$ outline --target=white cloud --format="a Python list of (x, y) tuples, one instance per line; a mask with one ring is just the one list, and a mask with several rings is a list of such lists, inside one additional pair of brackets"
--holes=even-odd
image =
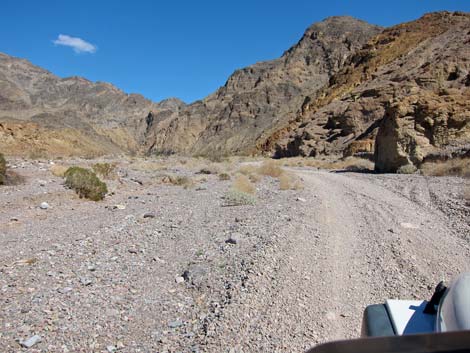
[(77, 53), (95, 53), (97, 49), (98, 48), (94, 45), (80, 38), (76, 37), (72, 37), (67, 35), (61, 34), (60, 33), (57, 39), (53, 41), (54, 44), (59, 45), (68, 46), (72, 48)]

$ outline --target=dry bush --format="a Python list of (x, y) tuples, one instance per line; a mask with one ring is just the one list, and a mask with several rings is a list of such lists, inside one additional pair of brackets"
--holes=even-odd
[(303, 188), (303, 186), (301, 182), (297, 177), (293, 175), (288, 173), (283, 173), (279, 178), (279, 186), (281, 190), (298, 190)]
[(214, 164), (209, 164), (211, 165), (207, 165), (201, 168), (200, 169), (197, 173), (198, 174), (207, 174), (205, 175), (214, 174), (218, 174), (221, 172), (221, 168), (218, 165)]
[(429, 162), (423, 163), (420, 167), (421, 172), (425, 175), (434, 176), (458, 176), (468, 178), (470, 178), (470, 158), (456, 158), (445, 161)]
[(333, 161), (319, 161), (316, 167), (321, 169), (336, 170), (345, 170), (355, 172), (370, 171), (374, 171), (374, 163), (369, 160), (355, 157), (346, 157), (346, 158)]
[(219, 180), (223, 181), (230, 180), (231, 178), (231, 176), (227, 173), (220, 173), (219, 176)]
[(106, 179), (113, 179), (117, 178), (116, 168), (116, 164), (114, 163), (97, 163), (92, 165), (92, 168), (95, 173)]
[(242, 165), (238, 170), (238, 172), (242, 174), (247, 176), (251, 174), (256, 173), (258, 169), (256, 166), (252, 165)]
[(185, 176), (181, 176), (170, 174), (166, 174), (161, 176), (160, 177), (160, 181), (165, 184), (169, 184), (177, 186), (182, 186), (185, 188), (189, 188), (194, 186), (195, 184), (194, 180), (193, 180), (189, 177)]
[(256, 190), (254, 186), (246, 175), (238, 175), (234, 181), (232, 187), (235, 190), (250, 194), (255, 194)]
[(249, 178), (251, 182), (256, 183), (260, 181), (262, 177), (260, 175), (256, 174), (252, 174), (248, 175), (248, 177)]
[(256, 199), (254, 195), (237, 190), (233, 189), (231, 189), (222, 197), (225, 201), (224, 206), (236, 206), (249, 205), (253, 205), (256, 203)]
[(61, 165), (52, 165), (49, 169), (52, 174), (57, 177), (64, 177), (66, 172), (69, 168), (69, 167)]
[(168, 169), (168, 165), (166, 161), (151, 161), (143, 160), (139, 159), (132, 162), (131, 166), (130, 164), (131, 169), (139, 171), (148, 172), (161, 171), (166, 170)]
[(7, 168), (6, 165), (6, 161), (3, 155), (3, 154), (0, 153), (0, 185), (4, 184), (6, 180), (6, 172)]
[(277, 178), (284, 172), (282, 168), (278, 165), (278, 163), (272, 160), (268, 161), (263, 162), (261, 166), (257, 169), (258, 174), (266, 176), (270, 176), (276, 178)]
[(107, 188), (106, 184), (99, 179), (92, 171), (84, 168), (78, 167), (70, 167), (65, 173), (65, 185), (76, 191), (80, 198), (84, 197), (94, 201), (102, 200), (107, 192)]

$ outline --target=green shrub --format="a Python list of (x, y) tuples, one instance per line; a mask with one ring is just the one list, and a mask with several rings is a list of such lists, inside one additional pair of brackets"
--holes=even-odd
[(412, 164), (407, 164), (398, 168), (397, 173), (398, 174), (413, 174), (417, 172), (417, 168)]
[(1, 185), (5, 183), (6, 175), (6, 161), (3, 155), (3, 154), (0, 153), (0, 185)]
[(225, 203), (224, 206), (234, 206), (249, 205), (253, 205), (256, 203), (256, 199), (253, 195), (237, 190), (232, 189), (227, 192), (224, 196)]
[(92, 166), (93, 171), (97, 174), (101, 176), (106, 179), (114, 178), (116, 175), (116, 171), (115, 173), (116, 166), (115, 164), (107, 163), (97, 163)]
[(65, 173), (65, 185), (75, 190), (80, 197), (80, 198), (84, 197), (94, 201), (102, 200), (107, 192), (107, 185), (103, 182), (90, 170), (79, 167), (70, 167)]

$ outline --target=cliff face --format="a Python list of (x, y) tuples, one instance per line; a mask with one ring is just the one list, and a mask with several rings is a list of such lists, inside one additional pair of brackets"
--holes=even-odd
[(283, 54), (279, 59), (259, 63), (237, 71), (229, 78), (224, 86), (208, 97), (184, 108), (176, 118), (155, 125), (148, 141), (150, 150), (154, 152), (167, 153), (209, 154), (257, 153), (256, 144), (260, 136), (276, 127), (285, 124), (291, 119), (295, 118), (308, 92), (314, 92), (324, 86), (329, 80), (343, 65), (349, 56), (357, 50), (373, 36), (380, 32), (381, 28), (350, 17), (333, 17), (309, 27), (299, 42)]
[[(351, 56), (341, 70), (333, 76), (328, 85), (311, 95), (298, 116), (283, 127), (275, 131), (259, 143), (260, 148), (279, 157), (296, 155), (313, 156), (325, 154), (352, 154), (356, 150), (373, 153), (375, 141), (377, 163), (377, 170), (394, 171), (402, 164), (412, 163), (419, 164), (427, 154), (450, 145), (465, 145), (469, 139), (468, 128), (469, 110), (465, 103), (470, 84), (470, 31), (470, 15), (462, 13), (434, 13), (426, 15), (418, 20), (389, 28), (373, 38), (361, 49)], [(404, 135), (414, 135), (414, 142), (403, 142)], [(419, 152), (412, 152), (411, 144), (417, 144)]]

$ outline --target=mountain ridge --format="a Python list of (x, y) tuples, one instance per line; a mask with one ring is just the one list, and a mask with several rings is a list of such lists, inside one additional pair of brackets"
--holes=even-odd
[[(377, 136), (390, 136), (390, 132), (378, 133), (384, 119), (392, 115), (385, 113), (393, 100), (402, 99), (412, 105), (409, 110), (421, 109), (415, 104), (421, 99), (407, 99), (411, 95), (436, 99), (442, 89), (467, 89), (466, 78), (470, 68), (465, 58), (469, 56), (466, 26), (470, 26), (470, 14), (458, 12), (438, 12), (424, 15), (419, 19), (384, 29), (349, 16), (333, 16), (309, 26), (299, 40), (276, 59), (257, 63), (234, 71), (220, 88), (203, 99), (187, 104), (176, 98), (171, 98), (155, 103), (137, 94), (127, 94), (111, 84), (91, 81), (80, 77), (60, 78), (23, 60), (0, 53), (0, 147), (6, 154), (21, 154), (30, 148), (43, 155), (110, 154), (180, 154), (191, 155), (266, 154), (276, 157), (333, 155), (341, 157), (359, 152), (375, 153)], [(418, 162), (444, 145), (433, 145), (432, 132), (426, 132), (429, 146), (424, 147), (423, 158), (398, 158), (409, 163)], [(444, 130), (463, 144), (468, 140), (466, 119), (459, 131)], [(442, 77), (452, 74), (458, 76), (451, 80)], [(417, 137), (417, 145), (425, 140)]]

